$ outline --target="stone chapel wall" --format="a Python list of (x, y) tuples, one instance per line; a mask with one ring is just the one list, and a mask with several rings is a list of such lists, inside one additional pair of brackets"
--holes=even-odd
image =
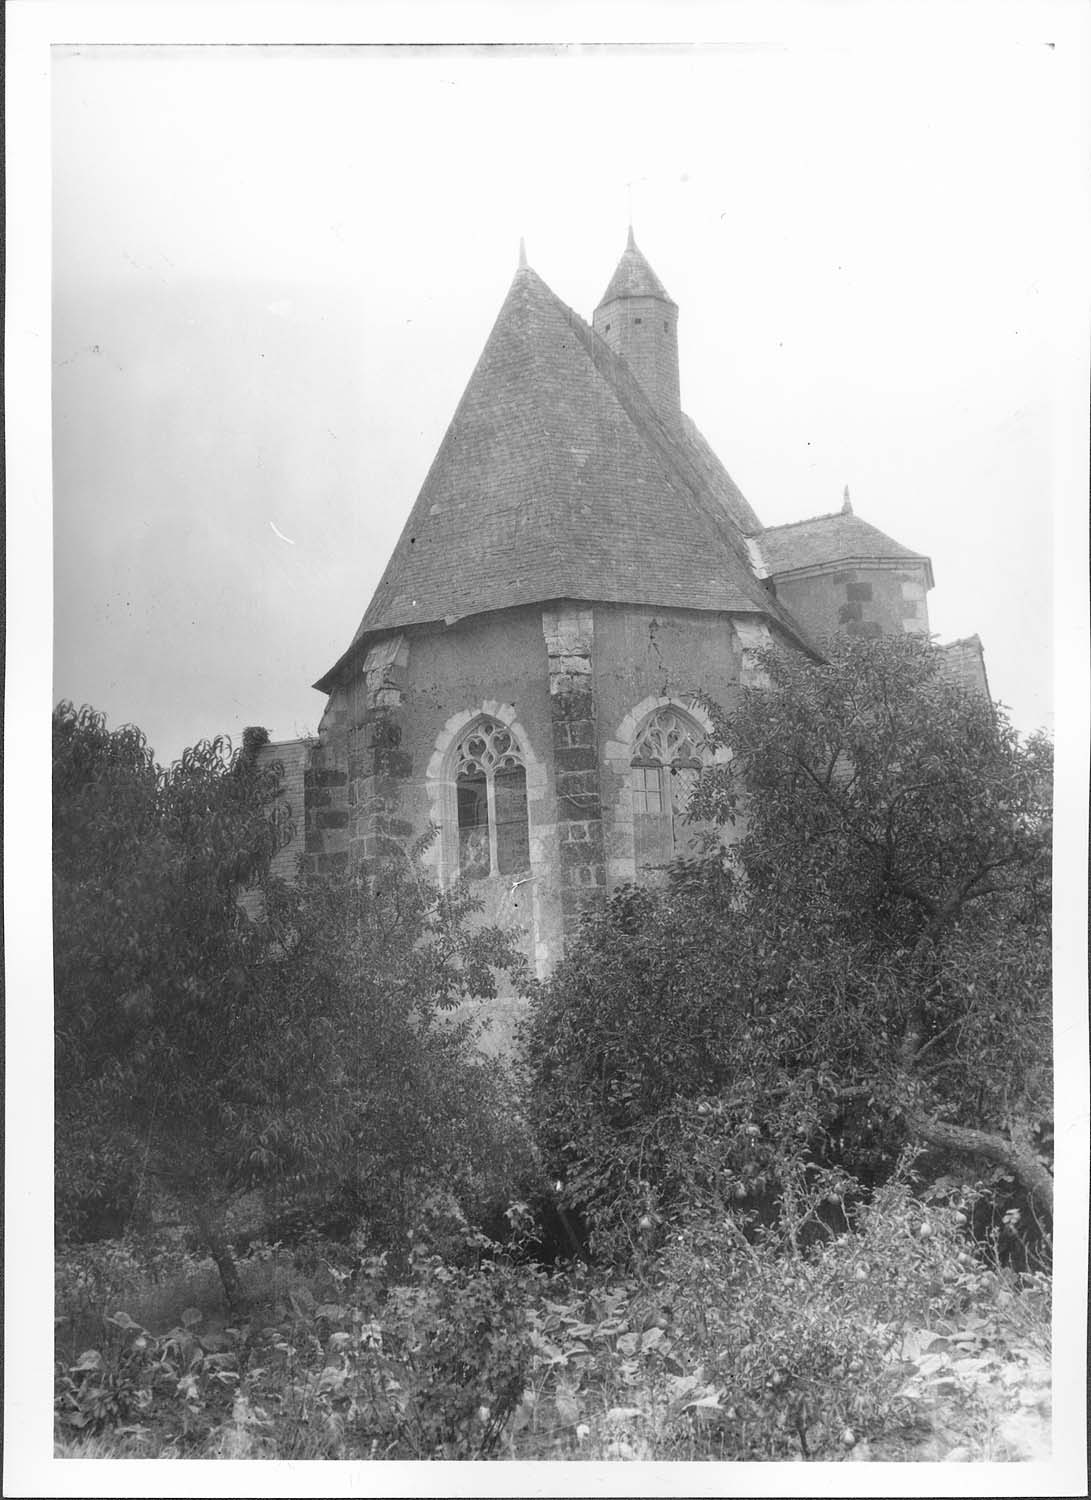
[(928, 629), (925, 570), (922, 564), (885, 565), (871, 563), (830, 567), (817, 572), (775, 576), (776, 596), (816, 641), (838, 634), (868, 637), (905, 632), (926, 633)]

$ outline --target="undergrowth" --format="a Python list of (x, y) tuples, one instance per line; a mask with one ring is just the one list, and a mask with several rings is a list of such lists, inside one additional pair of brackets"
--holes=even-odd
[(763, 1230), (738, 1213), (680, 1221), (657, 1251), (624, 1275), (580, 1266), (549, 1272), (519, 1256), (534, 1227), (524, 1206), (512, 1206), (512, 1241), (503, 1249), (438, 1209), (415, 1229), (399, 1270), (363, 1245), (322, 1246), (299, 1258), (275, 1246), (258, 1247), (240, 1264), (248, 1313), (232, 1320), (223, 1313), (211, 1264), (182, 1254), (142, 1256), (131, 1246), (87, 1247), (58, 1265), (57, 1452), (65, 1456), (392, 1459), (836, 1459), (908, 1456), (1014, 1458), (1045, 1428), (1049, 1364), (1048, 1278), (1008, 1271), (969, 1240), (959, 1206), (922, 1202), (903, 1173), (859, 1212), (851, 1228), (804, 1249), (788, 1223)]

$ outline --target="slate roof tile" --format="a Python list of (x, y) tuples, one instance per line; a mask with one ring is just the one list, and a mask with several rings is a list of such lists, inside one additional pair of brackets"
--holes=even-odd
[(702, 470), (706, 481), (744, 535), (752, 535), (761, 531), (761, 523), (746, 499), (692, 419), (682, 413), (682, 426), (692, 456)]
[(819, 565), (854, 560), (917, 561), (930, 566), (928, 558), (891, 539), (874, 526), (851, 513), (837, 512), (765, 529), (757, 537), (758, 547), (773, 576)]
[(601, 307), (617, 298), (652, 296), (673, 303), (660, 280), (636, 244), (630, 226), (627, 245), (599, 305)]

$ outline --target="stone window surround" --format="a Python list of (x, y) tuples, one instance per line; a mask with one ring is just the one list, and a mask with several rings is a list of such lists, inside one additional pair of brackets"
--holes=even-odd
[[(518, 878), (533, 880), (543, 867), (545, 839), (551, 830), (545, 823), (546, 772), (543, 763), (534, 753), (527, 732), (517, 719), (514, 706), (487, 699), (474, 709), (462, 710), (448, 718), (436, 738), (426, 770), (425, 781), (429, 804), (429, 821), (439, 832), (423, 855), (423, 864), (434, 872), (442, 888), (448, 888), (457, 880), (459, 872), (459, 840), (455, 758), (459, 745), (476, 722), (486, 719), (494, 721), (510, 732), (518, 744), (526, 775), (526, 791), (531, 875)], [(495, 874), (487, 877), (481, 883), (510, 878)]]
[[(636, 742), (652, 716), (661, 709), (669, 708), (687, 718), (705, 735), (713, 733), (713, 723), (703, 704), (695, 697), (669, 696), (648, 696), (626, 714), (604, 747), (603, 756), (604, 770), (615, 777), (616, 795), (613, 799), (613, 824), (608, 844), (607, 873), (611, 886), (635, 882), (637, 878), (632, 782), (630, 772)], [(729, 761), (732, 753), (729, 747), (719, 747), (709, 764), (723, 764)]]
[[(457, 817), (460, 845), (466, 828), (463, 823), (463, 798), (459, 795), (468, 781), (473, 787), (483, 783), (485, 811), (484, 823), (475, 817), (473, 831), (479, 834), (484, 827), (484, 848), (488, 853), (488, 870), (467, 870), (460, 850), (460, 871), (463, 878), (484, 878), (493, 873), (525, 873), (529, 867), (520, 863), (508, 871), (504, 871), (505, 853), (510, 858), (511, 851), (503, 834), (500, 813), (497, 779), (504, 772), (518, 771), (521, 775), (521, 815), (518, 820), (525, 828), (529, 844), (525, 768), (521, 746), (510, 729), (487, 717), (483, 717), (464, 732), (457, 743), (454, 764), (456, 783)], [(475, 794), (473, 800), (475, 812), (480, 813), (482, 798)], [(502, 749), (493, 742), (498, 735), (506, 742)], [(463, 775), (468, 768), (473, 768), (473, 776)], [(480, 751), (472, 751), (476, 742)]]

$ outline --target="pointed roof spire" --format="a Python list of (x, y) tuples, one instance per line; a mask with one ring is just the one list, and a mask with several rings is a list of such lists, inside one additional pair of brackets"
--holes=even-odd
[(854, 514), (850, 494), (849, 487), (846, 483), (844, 487), (843, 503), (841, 511), (842, 514), (850, 515)]
[(652, 296), (667, 302), (673, 301), (635, 242), (633, 228), (630, 221), (626, 248), (614, 272), (610, 282), (600, 302), (600, 307), (616, 299), (627, 297)]
[(525, 238), (521, 236), (519, 242), (519, 248), (518, 269), (528, 269), (528, 263), (526, 249)]

